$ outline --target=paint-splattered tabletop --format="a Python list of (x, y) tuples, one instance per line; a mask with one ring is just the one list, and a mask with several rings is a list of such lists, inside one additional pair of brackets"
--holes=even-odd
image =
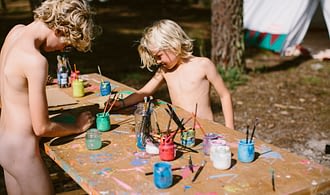
[[(89, 194), (195, 194), (307, 194), (311, 194), (330, 189), (330, 169), (319, 164), (274, 146), (255, 139), (255, 159), (250, 163), (243, 163), (237, 160), (237, 149), (239, 140), (245, 138), (245, 134), (238, 131), (231, 130), (217, 123), (199, 119), (200, 124), (196, 126), (196, 145), (190, 149), (177, 146), (175, 160), (168, 162), (177, 170), (173, 170), (173, 183), (168, 189), (157, 189), (154, 183), (152, 174), (144, 174), (152, 171), (153, 164), (161, 161), (158, 155), (149, 155), (141, 152), (136, 146), (136, 139), (134, 131), (134, 117), (131, 113), (110, 114), (111, 130), (102, 133), (102, 147), (98, 150), (86, 150), (84, 134), (59, 138), (55, 138), (44, 145), (47, 154)], [(98, 94), (98, 84), (101, 79), (108, 79), (95, 74), (84, 75), (86, 93), (85, 97), (77, 99), (77, 104), (60, 106), (51, 112), (57, 112), (55, 119), (71, 123), (74, 119), (70, 113), (83, 108), (92, 109), (95, 113), (100, 111), (106, 99)], [(202, 147), (203, 143), (203, 131), (215, 133), (222, 137), (230, 147), (232, 155), (231, 167), (226, 170), (215, 169), (209, 156), (203, 154)], [(169, 117), (165, 110), (165, 102), (159, 101), (159, 104), (154, 108), (161, 129), (166, 129)], [(116, 90), (129, 94), (135, 90), (112, 80), (110, 82)], [(192, 115), (175, 107), (176, 113), (182, 118), (188, 119)], [(191, 182), (204, 159), (206, 164), (194, 182)], [(61, 89), (68, 94), (72, 93), (71, 88)], [(193, 127), (192, 120), (187, 123), (185, 127)], [(193, 173), (188, 163), (191, 156)], [(172, 123), (171, 128), (176, 129), (176, 124)]]

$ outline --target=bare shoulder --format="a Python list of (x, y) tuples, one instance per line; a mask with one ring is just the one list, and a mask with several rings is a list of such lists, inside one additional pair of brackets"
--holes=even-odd
[(205, 57), (193, 57), (192, 60), (193, 63), (196, 64), (203, 66), (214, 66), (214, 64), (209, 58)]

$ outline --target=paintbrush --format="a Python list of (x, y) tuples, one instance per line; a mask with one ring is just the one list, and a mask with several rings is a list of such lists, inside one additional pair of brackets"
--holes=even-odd
[(195, 129), (196, 122), (197, 112), (197, 105), (199, 104), (196, 103), (194, 116), (193, 129), (194, 131)]
[(110, 96), (111, 96), (110, 94), (105, 105), (103, 112), (103, 117), (105, 113), (110, 100)]
[(246, 145), (248, 143), (249, 131), (249, 125), (247, 125), (246, 134)]
[(101, 82), (103, 83), (104, 82), (102, 78), (102, 75), (101, 70), (99, 64), (98, 66), (98, 70), (101, 77)]
[(168, 107), (171, 112), (169, 113), (172, 113), (172, 117), (174, 121), (181, 130), (184, 130), (185, 128), (181, 121), (173, 109), (170, 104), (167, 104)]
[[(173, 171), (180, 170), (185, 168), (185, 166), (181, 167), (177, 167), (170, 169)], [(146, 177), (148, 175), (153, 175), (153, 171), (149, 172), (147, 172), (145, 173)]]
[(156, 111), (153, 111), (153, 114), (157, 129), (157, 133), (160, 134), (161, 134), (161, 130), (160, 129), (157, 117), (157, 115)]
[(274, 192), (276, 191), (275, 188), (275, 175), (274, 170), (273, 168), (271, 172), (272, 178), (272, 188)]
[[(171, 135), (173, 142), (177, 133), (180, 129), (179, 127), (178, 127), (172, 136)], [(181, 121), (182, 124), (183, 120), (183, 118)]]
[[(110, 106), (109, 110), (106, 112), (109, 113), (112, 108), (117, 100), (119, 96), (119, 93), (117, 93), (114, 97), (114, 99), (111, 105)], [(110, 96), (110, 95), (109, 94), (109, 96)]]
[(253, 138), (256, 127), (258, 124), (258, 118), (256, 118), (254, 124), (251, 136), (250, 141), (251, 144), (253, 139)]
[(200, 167), (199, 167), (192, 180), (193, 183), (197, 178), (201, 172), (204, 167), (206, 163), (206, 162), (204, 159), (203, 161)]
[(200, 153), (198, 151), (193, 149), (181, 144), (174, 141), (174, 143), (175, 145), (183, 147), (184, 150), (188, 150), (189, 152)]
[(191, 155), (189, 155), (189, 161), (188, 159), (189, 167), (190, 171), (193, 173), (194, 172), (193, 167), (193, 165)]
[(170, 127), (172, 118), (172, 114), (169, 110), (165, 108), (165, 109), (170, 116), (169, 121), (167, 127), (167, 134), (169, 137), (170, 133)]
[[(196, 123), (197, 123), (201, 130), (204, 136), (206, 135), (205, 131), (202, 126), (194, 115), (194, 113), (192, 113), (192, 117), (194, 118)], [(194, 126), (195, 126), (195, 125), (194, 124)]]

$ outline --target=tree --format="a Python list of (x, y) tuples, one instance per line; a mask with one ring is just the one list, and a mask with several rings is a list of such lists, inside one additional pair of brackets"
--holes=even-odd
[(245, 65), (243, 56), (245, 48), (244, 46), (243, 15), (243, 0), (212, 0), (211, 7), (211, 37), (212, 35), (211, 41), (212, 45), (211, 56), (212, 61), (219, 67), (226, 69), (236, 67), (241, 70), (245, 70)]

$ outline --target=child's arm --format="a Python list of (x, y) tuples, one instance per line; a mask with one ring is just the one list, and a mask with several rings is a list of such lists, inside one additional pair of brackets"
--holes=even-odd
[(207, 66), (206, 71), (206, 76), (217, 92), (220, 97), (223, 112), (225, 121), (225, 126), (229, 128), (234, 129), (234, 117), (232, 103), (231, 95), (220, 75), (217, 70), (215, 65), (210, 61), (209, 62), (206, 66)]
[(47, 64), (47, 60), (40, 57), (34, 57), (26, 67), (25, 72), (26, 77), (28, 81), (28, 96), (29, 100), (28, 105), (23, 106), (29, 106), (30, 112), (30, 119), (32, 123), (33, 130), (35, 135), (41, 137), (47, 137), (64, 136), (72, 134), (80, 133), (85, 131), (92, 125), (94, 121), (94, 117), (88, 112), (83, 113), (77, 118), (76, 123), (72, 124), (67, 124), (54, 122), (50, 121), (48, 113), (48, 107), (46, 95), (46, 81), (48, 73)]
[(155, 74), (142, 88), (135, 92), (129, 95), (129, 96), (122, 100), (115, 103), (114, 106), (114, 110), (133, 105), (139, 102), (143, 101), (144, 97), (149, 96), (151, 96), (158, 88), (163, 82), (163, 76), (161, 72), (159, 71), (158, 70)]

